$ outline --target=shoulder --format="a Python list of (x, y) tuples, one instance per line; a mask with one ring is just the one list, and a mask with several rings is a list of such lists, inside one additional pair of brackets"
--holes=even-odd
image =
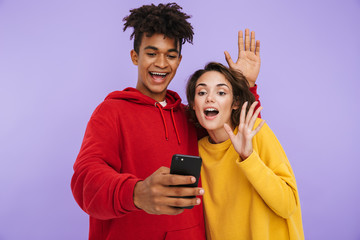
[(206, 136), (204, 137), (199, 140), (198, 139), (198, 144), (199, 148), (202, 147), (200, 148), (205, 148), (208, 144), (209, 143), (208, 140), (208, 136)]
[(113, 100), (105, 100), (99, 104), (94, 111), (92, 117), (95, 117), (100, 115), (109, 114), (115, 110), (115, 104)]
[(253, 129), (254, 129), (263, 121), (265, 121), (264, 125), (262, 127), (259, 132), (255, 135), (255, 138), (262, 138), (266, 137), (270, 135), (274, 135), (273, 131), (271, 129), (265, 120), (261, 119), (262, 118), (257, 118), (254, 125)]
[[(280, 144), (277, 138), (272, 130), (266, 122), (265, 122), (261, 129), (260, 130), (254, 137), (253, 141), (255, 141), (257, 146), (257, 148), (261, 149), (268, 148), (272, 148), (279, 145), (280, 147)], [(255, 128), (260, 124), (263, 119), (258, 118), (255, 123), (254, 128)]]
[[(285, 159), (287, 159), (286, 155), (283, 148), (281, 144), (267, 123), (265, 123), (260, 130), (254, 137), (253, 142), (254, 150), (259, 154), (261, 159), (265, 162), (266, 162), (270, 159), (269, 156), (278, 156), (278, 160), (274, 160), (274, 158), (270, 158), (274, 161), (273, 165), (276, 162), (280, 163), (281, 162)], [(257, 119), (255, 125), (256, 126), (260, 125), (261, 119)], [(271, 163), (266, 163), (269, 164)]]

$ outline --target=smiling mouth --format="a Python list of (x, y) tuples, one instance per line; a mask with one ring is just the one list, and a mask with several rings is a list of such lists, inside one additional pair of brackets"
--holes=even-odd
[(209, 117), (213, 117), (217, 115), (219, 112), (217, 109), (213, 108), (208, 108), (204, 110), (204, 114)]
[(157, 78), (164, 78), (169, 74), (167, 73), (153, 72), (149, 72), (152, 77)]

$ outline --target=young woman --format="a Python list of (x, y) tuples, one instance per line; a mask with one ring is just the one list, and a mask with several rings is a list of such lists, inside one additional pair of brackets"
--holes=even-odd
[(206, 232), (208, 239), (278, 239), (304, 239), (299, 198), (294, 175), (289, 162), (278, 140), (265, 122), (259, 118), (257, 118), (262, 108), (255, 109), (257, 103), (249, 89), (245, 77), (240, 73), (231, 71), (220, 63), (209, 63), (205, 68), (197, 71), (190, 77), (187, 86), (187, 96), (190, 112), (194, 120), (208, 131), (209, 136), (205, 137), (199, 141), (199, 153), (203, 160), (203, 166), (201, 171), (202, 185), (205, 190), (204, 201), (205, 212)]

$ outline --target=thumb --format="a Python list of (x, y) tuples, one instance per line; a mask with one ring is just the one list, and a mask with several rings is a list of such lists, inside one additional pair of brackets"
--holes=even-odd
[(227, 62), (230, 68), (234, 63), (230, 55), (227, 51), (224, 52), (225, 56), (225, 59)]
[(230, 138), (231, 140), (234, 136), (234, 135), (233, 131), (229, 125), (225, 123), (224, 126), (224, 128), (227, 134), (228, 134)]

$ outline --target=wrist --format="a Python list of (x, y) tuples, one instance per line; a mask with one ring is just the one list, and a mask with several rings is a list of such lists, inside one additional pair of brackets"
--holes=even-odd
[(142, 209), (140, 205), (141, 205), (140, 201), (139, 200), (140, 197), (139, 197), (141, 190), (140, 191), (141, 187), (142, 183), (143, 185), (143, 181), (138, 181), (135, 185), (133, 193), (133, 198), (134, 206), (139, 209)]
[(255, 85), (256, 81), (248, 81), (250, 89), (251, 87), (252, 89)]
[(246, 160), (248, 157), (249, 159), (249, 157), (252, 153), (254, 151), (249, 152), (251, 153), (243, 154), (239, 154), (240, 160), (240, 162), (242, 162)]

